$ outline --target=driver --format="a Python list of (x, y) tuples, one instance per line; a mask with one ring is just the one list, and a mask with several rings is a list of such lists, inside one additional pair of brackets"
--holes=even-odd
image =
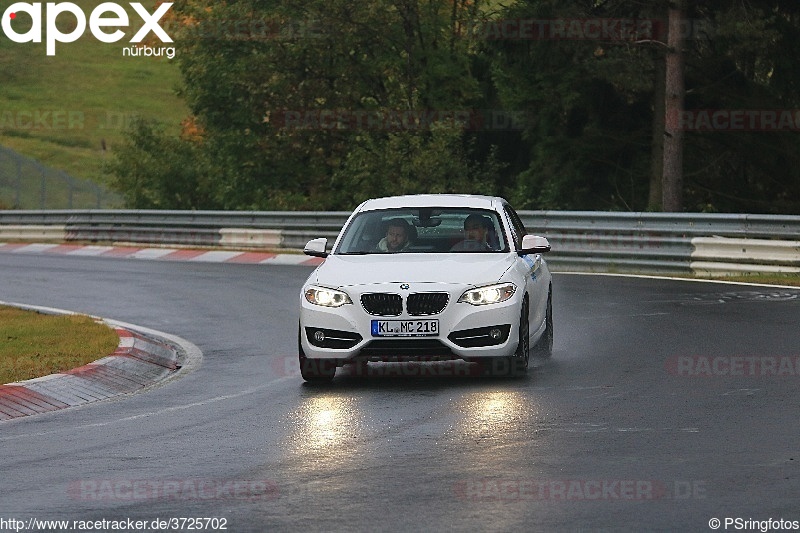
[(404, 251), (410, 244), (409, 234), (410, 232), (409, 226), (405, 219), (399, 218), (388, 220), (386, 236), (378, 242), (377, 247), (378, 251), (393, 253)]
[(488, 242), (489, 231), (492, 225), (490, 220), (485, 216), (478, 214), (470, 214), (464, 221), (464, 240), (457, 243), (451, 248), (451, 251), (487, 251), (492, 249)]

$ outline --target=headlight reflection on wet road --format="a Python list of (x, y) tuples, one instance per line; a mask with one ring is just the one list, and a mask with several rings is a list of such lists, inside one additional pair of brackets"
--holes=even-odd
[(352, 440), (358, 433), (361, 418), (356, 399), (332, 395), (322, 395), (308, 398), (302, 402), (293, 422), (295, 429), (293, 437), (297, 443), (296, 450), (312, 451), (316, 453), (324, 453), (341, 447), (348, 439)]
[(460, 433), (468, 437), (478, 439), (496, 438), (500, 439), (516, 435), (520, 430), (522, 421), (535, 419), (538, 411), (537, 406), (524, 397), (521, 392), (512, 390), (500, 391), (478, 392), (465, 397), (459, 408), (464, 413), (459, 428)]

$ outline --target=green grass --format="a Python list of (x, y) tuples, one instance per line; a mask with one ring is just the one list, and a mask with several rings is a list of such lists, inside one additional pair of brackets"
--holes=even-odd
[(113, 353), (120, 342), (117, 334), (109, 327), (97, 323), (89, 317), (80, 315), (59, 316), (42, 314), (8, 307), (0, 306), (0, 384), (29, 379), (63, 371), (78, 367)]
[[(142, 20), (126, 3), (120, 3), (128, 9), (132, 28), (126, 28), (128, 37), (111, 44), (102, 43), (94, 38), (87, 28), (84, 36), (74, 43), (56, 43), (56, 56), (46, 56), (45, 43), (14, 43), (4, 37), (0, 41), (0, 144), (26, 156), (36, 159), (46, 166), (65, 171), (71, 176), (103, 184), (110, 184), (111, 178), (104, 169), (104, 163), (124, 137), (126, 125), (136, 116), (159, 119), (167, 124), (168, 130), (177, 134), (188, 110), (175, 92), (181, 81), (177, 64), (164, 58), (123, 57), (122, 52)], [(77, 2), (87, 14), (103, 0), (87, 0)], [(24, 31), (23, 14), (15, 22), (20, 32)], [(141, 2), (152, 13), (154, 1)], [(41, 120), (35, 125), (30, 116), (40, 113)]]

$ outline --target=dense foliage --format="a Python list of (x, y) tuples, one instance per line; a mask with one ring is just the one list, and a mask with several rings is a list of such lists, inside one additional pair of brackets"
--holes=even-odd
[[(168, 138), (156, 124), (138, 123), (112, 165), (130, 207), (147, 208), (347, 210), (368, 197), (415, 192), (453, 192), (502, 194), (524, 209), (659, 210), (663, 115), (666, 0), (533, 0), (505, 3), (476, 0), (310, 0), (302, 3), (285, 0), (176, 0), (171, 13), (184, 83), (182, 94), (192, 111), (180, 138)], [(700, 0), (687, 7), (684, 44), (687, 110), (794, 110), (800, 108), (800, 4), (793, 0), (750, 2)], [(684, 190), (685, 210), (800, 213), (800, 141), (796, 128), (784, 127), (781, 132), (752, 128), (685, 132)], [(590, 21), (605, 21), (610, 31), (587, 35)], [(538, 32), (520, 36), (520, 26), (538, 20)], [(636, 31), (626, 34), (624, 25), (632, 20)]]

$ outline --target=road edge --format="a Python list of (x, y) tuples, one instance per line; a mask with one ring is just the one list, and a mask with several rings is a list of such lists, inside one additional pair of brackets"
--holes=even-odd
[[(89, 315), (94, 319), (114, 329), (119, 337), (118, 347), (113, 353), (77, 368), (64, 372), (12, 383), (0, 385), (0, 422), (84, 405), (147, 391), (183, 377), (199, 368), (202, 363), (203, 353), (196, 345), (180, 337), (153, 329), (120, 321)], [(21, 303), (0, 301), (0, 305), (4, 305), (46, 314), (65, 315), (80, 314), (73, 311)]]

